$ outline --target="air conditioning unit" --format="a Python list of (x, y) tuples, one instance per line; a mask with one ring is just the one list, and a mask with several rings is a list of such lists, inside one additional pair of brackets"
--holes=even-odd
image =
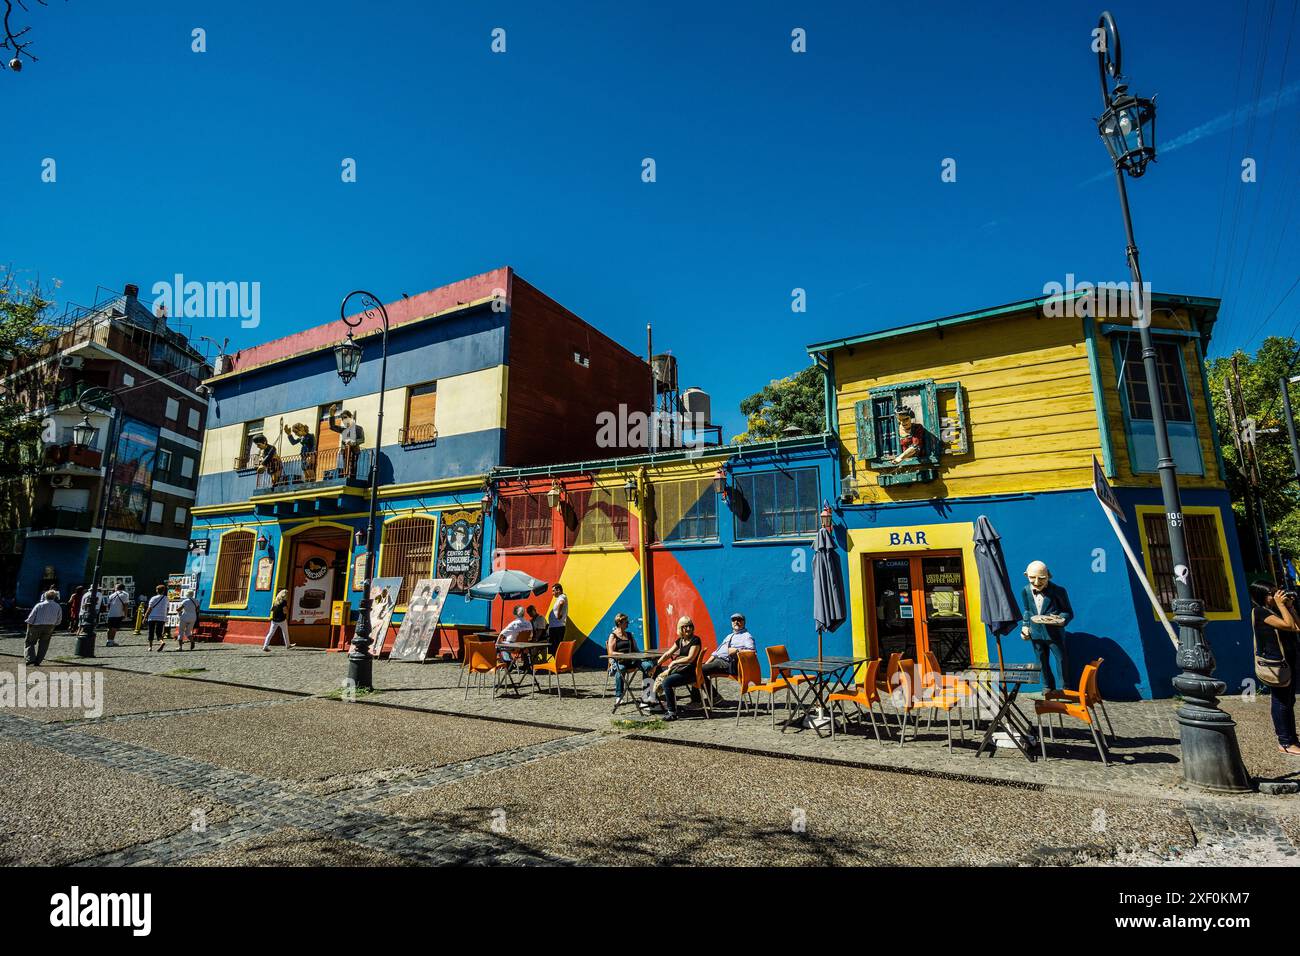
[(55, 488), (71, 488), (73, 485), (73, 475), (65, 475), (57, 474), (50, 476), (50, 484)]
[(83, 368), (85, 360), (80, 356), (66, 355), (59, 358), (59, 367), (68, 369), (79, 370)]

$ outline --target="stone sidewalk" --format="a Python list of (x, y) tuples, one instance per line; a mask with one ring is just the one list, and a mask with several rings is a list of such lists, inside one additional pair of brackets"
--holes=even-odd
[[(495, 701), (454, 687), (458, 669), (450, 665), (377, 665), (380, 692), (354, 705), (303, 693), (303, 686), (330, 693), (347, 663), (341, 655), (214, 646), (178, 656), (129, 645), (89, 662), (48, 663), (47, 674), (88, 667), (104, 677), (104, 709), (100, 717), (42, 708), (0, 710), (0, 752), (8, 771), (0, 780), (0, 864), (379, 865), (618, 863), (648, 865), (1193, 865), (1209, 863), (1295, 865), (1300, 826), (1290, 798), (1208, 798), (1178, 791), (1174, 761), (1137, 774), (1127, 763), (1105, 770), (1081, 757), (1031, 765), (1015, 751), (976, 761), (969, 748), (950, 757), (936, 733), (898, 747), (854, 734), (821, 741), (809, 732), (777, 734), (765, 717), (736, 720), (730, 708), (714, 719), (622, 727), (611, 722), (602, 674), (579, 674), (579, 697), (531, 693)], [(1104, 784), (1081, 786), (1054, 771), (1078, 765)], [(16, 641), (0, 641), (0, 671), (17, 672)], [(72, 638), (58, 638), (55, 657), (70, 651)]]
[[(1070, 720), (1048, 745), (1049, 759), (1029, 762), (1014, 747), (976, 758), (977, 741), (967, 726), (962, 742), (954, 726), (954, 752), (949, 754), (941, 720), (898, 746), (896, 725), (892, 737), (878, 744), (868, 726), (828, 739), (808, 730), (773, 730), (766, 712), (736, 720), (734, 683), (723, 681), (718, 687), (733, 699), (710, 720), (694, 719), (698, 712), (684, 711), (689, 717), (669, 724), (643, 720), (631, 705), (614, 714), (603, 671), (579, 671), (576, 696), (566, 675), (561, 696), (549, 691), (544, 676), (540, 693), (526, 680), (521, 696), (458, 687), (462, 668), (452, 663), (413, 664), (378, 660), (374, 666), (375, 694), (362, 697), (365, 704), (573, 732), (618, 730), (698, 748), (759, 754), (1032, 789), (1061, 788), (1180, 800), (1187, 796), (1181, 785), (1178, 731), (1175, 701), (1113, 702), (1107, 705), (1118, 738), (1111, 747), (1111, 766), (1104, 768), (1085, 729)], [(339, 695), (348, 669), (345, 655), (307, 649), (278, 649), (264, 654), (257, 646), (206, 644), (194, 651), (150, 653), (142, 638), (127, 634), (125, 647), (97, 649), (94, 665), (137, 672), (181, 676), (209, 687), (213, 682), (300, 695)], [(1267, 780), (1300, 781), (1300, 762), (1279, 754), (1273, 745), (1267, 698), (1250, 699), (1226, 698), (1223, 706), (1234, 715), (1247, 767), (1253, 776)], [(1262, 802), (1272, 811), (1300, 814), (1300, 797), (1253, 794), (1238, 796), (1197, 795), (1234, 804)], [(49, 659), (83, 663), (72, 657), (74, 637), (58, 636), (51, 648)], [(21, 655), (21, 640), (0, 635), (0, 655)], [(1022, 709), (1032, 716), (1032, 703), (1022, 695)]]

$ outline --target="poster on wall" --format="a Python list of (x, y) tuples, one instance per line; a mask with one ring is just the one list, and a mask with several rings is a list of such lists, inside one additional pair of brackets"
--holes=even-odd
[(371, 655), (377, 657), (383, 650), (397, 597), (404, 579), (399, 576), (372, 579), (370, 597)]
[(311, 542), (304, 542), (298, 551), (301, 564), (295, 577), (302, 580), (293, 590), (291, 619), (294, 623), (309, 624), (323, 624), (327, 622), (334, 588), (334, 569), (328, 557), (333, 553), (311, 546)]
[(364, 551), (356, 557), (351, 582), (351, 589), (355, 592), (362, 592), (366, 573), (367, 556)]
[(451, 582), (448, 578), (420, 579), (415, 586), (389, 658), (390, 661), (407, 661), (422, 662), (427, 655), (431, 643), (435, 636), (440, 616)]
[(451, 579), (450, 592), (455, 593), (464, 593), (480, 580), (483, 528), (481, 510), (444, 511), (439, 524), (438, 535), (438, 555), (436, 568), (438, 577)]
[(258, 560), (255, 584), (254, 586), (256, 591), (268, 591), (272, 588), (273, 562), (269, 556), (264, 556)]
[(141, 532), (146, 530), (154, 465), (159, 435), (159, 428), (133, 418), (125, 418), (118, 437), (108, 504), (108, 524), (111, 529)]

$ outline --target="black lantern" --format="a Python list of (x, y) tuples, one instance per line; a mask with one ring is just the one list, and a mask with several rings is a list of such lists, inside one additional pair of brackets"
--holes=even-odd
[(1155, 123), (1156, 109), (1154, 101), (1130, 95), (1125, 85), (1119, 84), (1112, 92), (1109, 107), (1098, 122), (1099, 131), (1114, 164), (1134, 178), (1142, 177), (1148, 162), (1155, 159)]
[(713, 478), (713, 487), (716, 494), (726, 496), (728, 490), (727, 483), (727, 475), (726, 471), (722, 466), (716, 469)]
[(88, 447), (92, 444), (95, 435), (96, 429), (90, 422), (87, 415), (83, 415), (83, 420), (72, 428), (73, 443), (79, 446)]
[(354, 341), (351, 331), (349, 332), (345, 341), (336, 346), (334, 350), (338, 374), (344, 385), (348, 384), (355, 376), (361, 363), (363, 351), (362, 347)]
[(486, 485), (480, 502), (482, 510), (485, 514), (492, 509), (494, 500), (494, 489), (492, 484)]
[(628, 504), (635, 505), (639, 503), (639, 492), (635, 478), (629, 477), (626, 481), (623, 487), (625, 498)]

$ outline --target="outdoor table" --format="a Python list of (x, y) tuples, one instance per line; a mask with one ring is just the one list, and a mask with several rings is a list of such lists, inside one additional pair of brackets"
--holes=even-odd
[[(654, 661), (663, 656), (664, 651), (656, 650), (640, 650), (642, 651), (618, 652), (601, 656), (612, 662), (620, 662), (637, 663), (648, 660)], [(642, 700), (631, 696), (627, 678), (625, 678), (625, 695), (633, 699), (620, 702), (616, 700), (611, 713), (616, 713), (619, 707), (626, 703), (633, 703), (640, 712), (646, 706)], [(641, 674), (643, 689), (647, 676), (638, 668), (633, 669), (635, 673)]]
[(994, 735), (999, 731), (1005, 732), (1029, 762), (1036, 759), (1031, 745), (1035, 739), (1034, 726), (1015, 703), (1023, 684), (1038, 683), (1041, 677), (1039, 665), (1028, 664), (999, 667), (996, 663), (969, 664), (965, 671), (973, 672), (977, 685), (977, 714), (979, 697), (987, 692), (997, 709), (975, 755), (977, 759), (987, 748), (995, 748)]
[[(512, 652), (526, 652), (530, 653), (536, 649), (549, 647), (548, 642), (504, 642), (498, 641), (494, 643), (498, 652), (505, 651), (511, 652), (511, 660), (503, 671), (506, 681), (518, 696), (522, 681), (522, 672), (518, 670), (520, 660), (525, 654)], [(537, 691), (541, 689), (534, 672), (530, 669), (529, 673)]]
[[(833, 693), (847, 688), (850, 678), (859, 666), (867, 662), (868, 658), (835, 657), (827, 657), (789, 660), (774, 666), (777, 670), (797, 674), (807, 679), (790, 685), (790, 691), (818, 736), (822, 735), (813, 711), (829, 712), (828, 698)], [(792, 721), (788, 716), (782, 723), (782, 734)], [(834, 721), (833, 716), (830, 720), (830, 738), (834, 737)]]

